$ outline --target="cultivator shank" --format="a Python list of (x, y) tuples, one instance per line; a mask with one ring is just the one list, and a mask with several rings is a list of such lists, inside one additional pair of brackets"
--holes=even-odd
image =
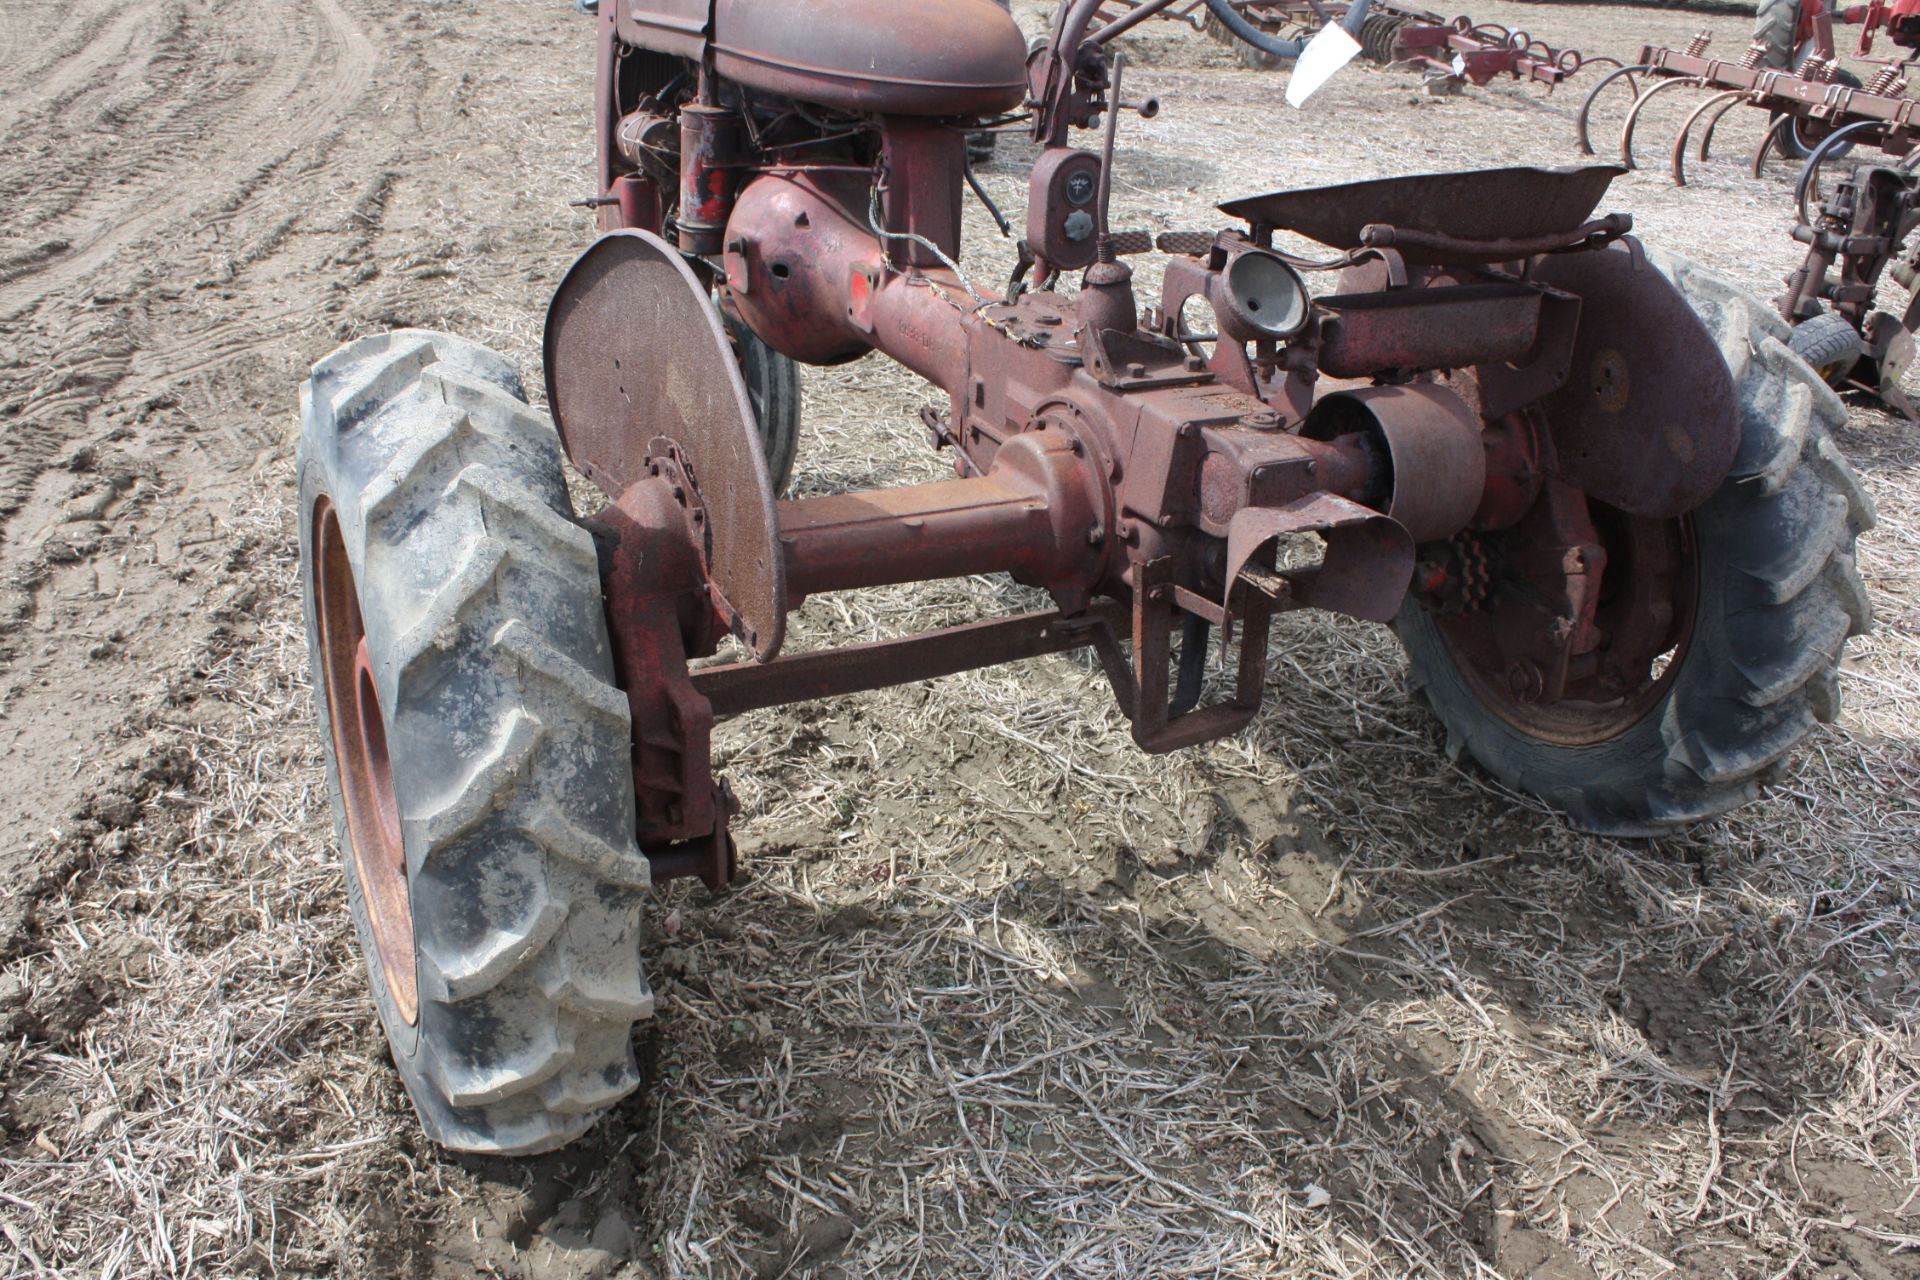
[(1904, 94), (1909, 82), (1904, 63), (1888, 63), (1863, 85), (1844, 76), (1836, 58), (1813, 55), (1792, 72), (1763, 64), (1767, 47), (1756, 41), (1735, 62), (1709, 57), (1710, 36), (1703, 32), (1683, 50), (1646, 46), (1634, 62), (1597, 82), (1576, 116), (1576, 142), (1583, 155), (1595, 155), (1591, 121), (1595, 104), (1611, 85), (1623, 82), (1634, 94), (1616, 143), (1620, 165), (1637, 168), (1634, 144), (1638, 124), (1651, 100), (1684, 88), (1708, 95), (1691, 111), (1669, 148), (1669, 168), (1676, 185), (1686, 185), (1686, 151), (1696, 125), (1701, 126), (1697, 157), (1708, 159), (1715, 128), (1727, 112), (1740, 105), (1768, 111), (1772, 123), (1750, 159), (1750, 171), (1758, 177), (1769, 154), (1830, 152), (1843, 144), (1871, 145), (1897, 157), (1909, 154), (1920, 135), (1920, 101)]
[[(1876, 30), (1888, 29), (1895, 43), (1912, 48), (1920, 38), (1920, 1), (1832, 12), (1813, 4), (1802, 13), (1803, 54), (1791, 71), (1775, 64), (1778, 52), (1760, 37), (1733, 63), (1710, 57), (1711, 35), (1700, 33), (1682, 50), (1646, 46), (1636, 62), (1602, 79), (1584, 100), (1576, 121), (1577, 141), (1584, 154), (1594, 154), (1590, 123), (1596, 101), (1616, 82), (1634, 90), (1618, 136), (1619, 164), (1635, 167), (1635, 134), (1653, 100), (1690, 89), (1705, 94), (1685, 117), (1669, 148), (1669, 168), (1676, 185), (1687, 185), (1687, 152), (1698, 127), (1697, 159), (1708, 160), (1716, 127), (1729, 112), (1742, 105), (1767, 110), (1773, 118), (1751, 157), (1750, 170), (1758, 178), (1770, 153), (1802, 158), (1794, 190), (1798, 222), (1793, 237), (1809, 247), (1804, 263), (1790, 276), (1778, 310), (1796, 329), (1793, 344), (1833, 386), (1866, 391), (1909, 419), (1916, 410), (1898, 384), (1912, 360), (1920, 305), (1912, 296), (1899, 315), (1876, 309), (1875, 294), (1887, 269), (1910, 292), (1916, 282), (1916, 170), (1920, 162), (1920, 100), (1907, 95), (1912, 61), (1885, 61), (1863, 84), (1842, 70), (1833, 45), (1833, 21), (1864, 23), (1859, 50), (1864, 55)], [(1858, 165), (1822, 196), (1824, 169), (1856, 147), (1873, 147), (1894, 159)]]
[[(1452, 18), (1387, 0), (1373, 0), (1354, 33), (1365, 56), (1376, 63), (1402, 65), (1436, 79), (1485, 85), (1502, 76), (1546, 84), (1551, 89), (1586, 66), (1620, 66), (1617, 58), (1587, 58), (1575, 49), (1557, 49), (1523, 31), (1458, 15)], [(1094, 17), (1107, 39), (1152, 18), (1177, 21), (1209, 34), (1253, 58), (1256, 66), (1276, 66), (1280, 59), (1247, 50), (1202, 0), (1104, 0)], [(1344, 22), (1352, 8), (1345, 0), (1230, 0), (1232, 11), (1262, 33), (1278, 41), (1299, 42), (1312, 37), (1327, 24)]]

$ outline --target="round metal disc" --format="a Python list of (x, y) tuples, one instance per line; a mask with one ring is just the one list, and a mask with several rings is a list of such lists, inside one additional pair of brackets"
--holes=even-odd
[(548, 309), (544, 348), (546, 385), (552, 413), (566, 451), (577, 467), (611, 497), (651, 477), (649, 458), (664, 440), (677, 446), (705, 512), (705, 563), (720, 606), (732, 616), (735, 633), (764, 661), (776, 653), (783, 637), (786, 608), (783, 559), (779, 551), (773, 495), (752, 408), (719, 312), (678, 251), (645, 230), (621, 230), (604, 235), (571, 266)]

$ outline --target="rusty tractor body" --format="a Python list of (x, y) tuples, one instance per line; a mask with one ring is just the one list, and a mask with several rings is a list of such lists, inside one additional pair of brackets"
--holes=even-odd
[[(987, 0), (899, 6), (885, 0), (830, 33), (819, 4), (714, 3), (710, 34), (698, 30), (706, 0), (623, 5), (602, 20), (603, 225), (615, 229), (575, 265), (550, 313), (546, 354), (551, 406), (570, 455), (614, 500), (600, 526), (613, 549), (609, 612), (635, 722), (677, 726), (636, 754), (641, 840), (661, 871), (725, 881), (732, 865), (725, 796), (708, 772), (706, 742), (714, 715), (931, 676), (1077, 645), (1097, 651), (1144, 750), (1167, 751), (1238, 731), (1260, 706), (1269, 620), (1280, 609), (1319, 608), (1384, 623), (1416, 592), (1447, 607), (1472, 605), (1461, 546), (1519, 529), (1533, 546), (1525, 605), (1465, 643), (1518, 706), (1617, 701), (1598, 682), (1641, 683), (1670, 638), (1666, 626), (1605, 630), (1596, 574), (1606, 553), (1594, 503), (1629, 521), (1680, 518), (1719, 486), (1739, 441), (1733, 386), (1708, 335), (1627, 234), (1630, 219), (1593, 213), (1617, 169), (1497, 170), (1265, 195), (1225, 206), (1244, 228), (1158, 237), (1169, 258), (1158, 304), (1140, 307), (1124, 253), (1149, 243), (1108, 225), (1109, 155), (1068, 145), (1069, 126), (1115, 122), (1119, 73), (1090, 0), (1061, 5), (1050, 43), (1029, 62), (1012, 23)], [(826, 365), (881, 350), (942, 388), (947, 402), (925, 417), (933, 442), (954, 452), (955, 480), (903, 489), (776, 502), (756, 457), (713, 313), (700, 322), (708, 294), (752, 332), (793, 359)], [(1049, 591), (1055, 610), (829, 653), (782, 654), (786, 612), (814, 593), (992, 571)], [(1020, 266), (1009, 286), (991, 290), (959, 266), (965, 139), (944, 117), (1012, 113), (1031, 101), (1037, 142)], [(1329, 245), (1331, 290), (1314, 300), (1279, 231)], [(1209, 636), (1237, 646), (1226, 695), (1198, 705)], [(1325, 557), (1311, 568), (1275, 569), (1278, 542), (1318, 534)], [(733, 634), (747, 660), (692, 672), (685, 665)], [(934, 57), (963, 28), (967, 55)], [(1077, 297), (1058, 289), (1067, 272), (1085, 273)]]
[[(1870, 509), (1825, 435), (1838, 406), (1781, 347), (1780, 319), (1696, 268), (1640, 246), (1625, 214), (1597, 212), (1618, 167), (1496, 169), (1257, 194), (1220, 206), (1230, 226), (1194, 231), (1115, 230), (1110, 207), (1119, 117), (1159, 106), (1127, 99), (1113, 37), (1175, 3), (1145, 0), (1104, 22), (1101, 0), (1064, 0), (1034, 52), (997, 0), (623, 0), (598, 16), (598, 239), (568, 270), (546, 317), (544, 364), (551, 418), (530, 408), (513, 363), (457, 336), (415, 330), (361, 338), (317, 364), (306, 391), (298, 456), (310, 652), (349, 897), (395, 1062), (431, 1137), (460, 1149), (523, 1154), (570, 1142), (639, 1082), (630, 1028), (654, 1008), (639, 956), (648, 889), (678, 875), (721, 887), (735, 875), (734, 799), (709, 758), (717, 718), (1075, 649), (1092, 650), (1143, 751), (1169, 752), (1238, 732), (1260, 711), (1275, 616), (1304, 608), (1393, 626), (1450, 748), (1600, 833), (1658, 835), (1750, 800), (1818, 720), (1833, 717), (1839, 648), (1869, 617), (1851, 556)], [(793, 361), (830, 366), (879, 351), (938, 388), (920, 423), (954, 477), (921, 485), (781, 499), (764, 418), (793, 408)], [(1007, 573), (1047, 607), (848, 647), (793, 652), (787, 618), (803, 599), (828, 593), (986, 573)], [(1036, 146), (1014, 268), (996, 282), (961, 259), (962, 209), (970, 188), (969, 137), (1016, 128)], [(561, 449), (608, 500), (576, 519)], [(1142, 302), (1128, 258), (1163, 256), (1159, 296)], [(1241, 22), (1228, 0), (1205, 0), (1210, 16)], [(1098, 147), (1075, 146), (1070, 131), (1099, 125)]]

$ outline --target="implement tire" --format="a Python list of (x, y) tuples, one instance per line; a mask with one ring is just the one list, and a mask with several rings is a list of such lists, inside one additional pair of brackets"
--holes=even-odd
[(298, 463), (303, 587), (317, 706), (348, 895), (393, 1058), (429, 1137), (454, 1150), (508, 1154), (548, 1151), (576, 1138), (639, 1082), (630, 1031), (654, 1009), (639, 957), (649, 865), (635, 843), (628, 701), (614, 684), (594, 541), (572, 518), (557, 437), (546, 416), (529, 409), (514, 365), (486, 348), (440, 333), (404, 331), (357, 341), (320, 361), (303, 393)]
[(1793, 329), (1789, 343), (1790, 349), (1811, 367), (1823, 381), (1837, 389), (1845, 385), (1848, 376), (1865, 352), (1864, 341), (1847, 318), (1836, 312), (1824, 312), (1799, 323)]
[(1685, 260), (1650, 252), (1649, 257), (1683, 294), (1717, 340), (1739, 392), (1743, 437), (1732, 471), (1716, 495), (1684, 519), (1694, 551), (1695, 572), (1690, 606), (1692, 634), (1678, 645), (1645, 713), (1606, 738), (1575, 745), (1523, 729), (1489, 704), (1443, 634), (1443, 620), (1410, 598), (1394, 623), (1411, 661), (1408, 681), (1444, 722), (1450, 756), (1469, 755), (1508, 786), (1539, 796), (1586, 830), (1618, 836), (1657, 836), (1751, 801), (1817, 723), (1831, 721), (1839, 709), (1838, 668), (1845, 641), (1870, 627), (1870, 604), (1854, 563), (1855, 539), (1874, 523), (1872, 504), (1829, 436), (1846, 418), (1837, 396), (1787, 347), (1788, 326), (1757, 300)]

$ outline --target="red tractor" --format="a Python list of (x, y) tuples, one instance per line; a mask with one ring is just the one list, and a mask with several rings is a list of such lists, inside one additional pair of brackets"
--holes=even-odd
[[(1501, 169), (1257, 194), (1222, 205), (1223, 227), (1150, 236), (1111, 224), (1110, 192), (1124, 68), (1112, 39), (1171, 0), (1149, 0), (1104, 23), (1099, 0), (1064, 0), (1036, 51), (994, 0), (621, 0), (599, 16), (597, 201), (605, 233), (566, 274), (546, 318), (546, 413), (530, 408), (513, 364), (468, 340), (417, 330), (361, 339), (317, 364), (304, 397), (299, 466), (304, 580), (321, 723), (352, 904), (393, 1054), (430, 1136), (457, 1149), (528, 1153), (570, 1141), (637, 1083), (630, 1029), (654, 1007), (639, 959), (648, 885), (681, 874), (724, 885), (735, 869), (731, 793), (709, 768), (715, 718), (1073, 649), (1093, 650), (1144, 752), (1169, 752), (1239, 731), (1259, 713), (1274, 615), (1307, 608), (1393, 625), (1448, 747), (1591, 830), (1629, 836), (1670, 832), (1748, 801), (1835, 706), (1842, 644), (1869, 624), (1852, 550), (1871, 509), (1828, 436), (1839, 402), (1785, 346), (1785, 322), (1723, 281), (1636, 242), (1625, 214), (1595, 214), (1618, 168)], [(781, 501), (775, 489), (794, 361), (830, 366), (879, 350), (940, 388), (921, 420), (955, 475), (937, 483)], [(785, 652), (787, 614), (808, 595), (999, 572), (1047, 593), (1050, 608), (838, 649)], [(1017, 260), (997, 284), (960, 260), (970, 133), (1018, 128), (1036, 144)], [(566, 459), (605, 493), (605, 507), (580, 520), (569, 502)], [(1162, 254), (1165, 283), (1143, 306), (1128, 257)], [(1229, 31), (1248, 27), (1226, 0), (1207, 0)], [(1076, 147), (1070, 133), (1100, 124), (1099, 146)]]
[(1795, 68), (1814, 55), (1831, 60), (1837, 53), (1832, 28), (1836, 24), (1861, 25), (1855, 55), (1865, 57), (1871, 54), (1875, 32), (1885, 29), (1894, 45), (1910, 50), (1920, 46), (1920, 0), (1871, 0), (1869, 4), (1840, 7), (1831, 0), (1760, 0), (1753, 37), (1767, 46), (1763, 65), (1785, 69)]
[[(1905, 50), (1909, 59), (1920, 45), (1920, 0), (1870, 0), (1869, 4), (1840, 7), (1832, 0), (1759, 0), (1754, 31), (1754, 47), (1759, 53), (1759, 66), (1807, 73), (1855, 89), (1863, 87), (1857, 75), (1839, 66), (1833, 28), (1837, 23), (1862, 27), (1853, 54), (1861, 59), (1871, 55), (1875, 34), (1884, 29), (1893, 44)], [(1807, 158), (1826, 135), (1819, 127), (1797, 117), (1786, 125), (1779, 140), (1782, 150), (1795, 158)]]

